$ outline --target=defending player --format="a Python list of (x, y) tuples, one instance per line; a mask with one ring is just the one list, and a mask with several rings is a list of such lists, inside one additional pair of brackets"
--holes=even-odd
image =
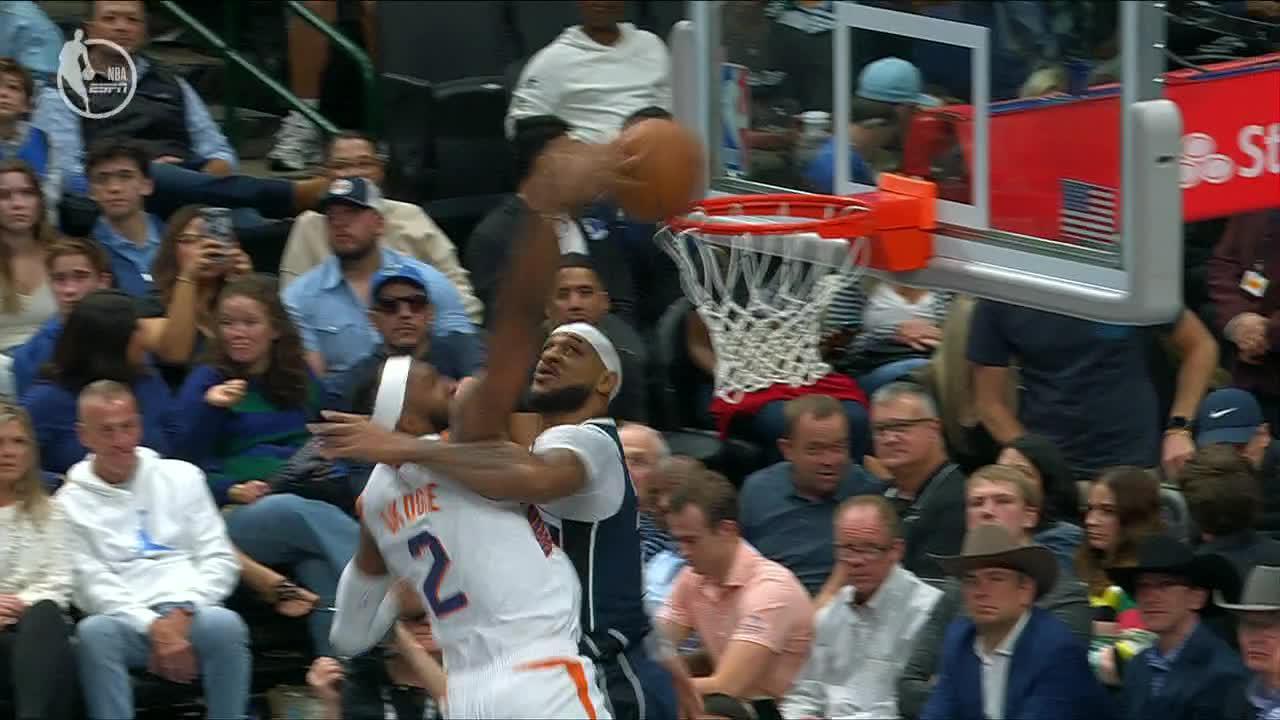
[[(622, 458), (621, 445), (613, 422), (602, 416), (623, 377), (615, 348), (600, 332), (588, 324), (576, 323), (555, 328), (546, 342), (530, 390), (530, 402), (547, 428), (529, 449), (509, 443), (438, 444), (383, 432), (359, 418), (345, 416), (327, 429), (326, 440), (339, 453), (394, 463), (412, 462), (461, 483), (485, 497), (540, 504), (544, 516), (559, 529), (560, 542), (582, 583), (582, 654), (593, 659), (603, 675), (615, 718), (670, 718), (676, 712), (670, 665), (665, 669), (655, 662), (648, 646), (656, 639), (643, 608), (635, 493)], [(678, 676), (684, 715), (701, 706), (684, 676)]]
[[(453, 479), (423, 468), (381, 466), (365, 489), (360, 547), (340, 580), (331, 639), (337, 653), (355, 655), (381, 640), (397, 615), (396, 601), (386, 594), (392, 580), (400, 576), (419, 586), (444, 653), (448, 679), (448, 710), (450, 717), (609, 717), (598, 693), (592, 662), (577, 656), (579, 595), (573, 565), (551, 541), (539, 514), (515, 502), (486, 499)], [(456, 400), (450, 431), (459, 442), (499, 439), (524, 387), (540, 338), (540, 311), (550, 291), (559, 255), (555, 218), (573, 213), (610, 186), (620, 165), (615, 147), (589, 146), (565, 140), (553, 143), (538, 159), (524, 200), (531, 210), (522, 238), (518, 238), (498, 305), (491, 344), (504, 350), (491, 356), (488, 372)], [(386, 365), (404, 378), (385, 378), (391, 397), (398, 382), (408, 393), (398, 393), (414, 418), (429, 417), (438, 406), (438, 383), (428, 367), (395, 358)], [(329, 444), (335, 426), (318, 424), (312, 430)], [(330, 454), (345, 454), (333, 443)]]

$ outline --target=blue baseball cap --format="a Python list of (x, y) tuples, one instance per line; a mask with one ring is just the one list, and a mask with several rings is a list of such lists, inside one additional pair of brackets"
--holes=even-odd
[(425, 275), (419, 267), (409, 263), (400, 263), (382, 268), (375, 273), (370, 282), (370, 296), (375, 299), (383, 286), (392, 281), (401, 281), (410, 283), (419, 287), (427, 294), (429, 300), (430, 296)]
[(890, 57), (877, 60), (865, 66), (859, 75), (856, 95), (865, 99), (894, 104), (910, 104), (924, 106), (935, 106), (941, 103), (938, 99), (923, 93), (923, 82), (921, 73), (915, 65), (901, 58)]
[(1197, 447), (1222, 443), (1243, 444), (1251, 440), (1265, 420), (1258, 401), (1250, 392), (1236, 388), (1224, 388), (1208, 394), (1200, 404), (1195, 426)]
[(357, 177), (333, 179), (327, 193), (321, 202), (321, 210), (325, 209), (331, 204), (340, 202), (359, 207), (381, 211), (382, 193), (376, 184), (364, 178)]

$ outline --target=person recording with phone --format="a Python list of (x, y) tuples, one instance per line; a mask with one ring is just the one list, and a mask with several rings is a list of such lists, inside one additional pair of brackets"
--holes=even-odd
[(215, 308), (217, 297), (227, 282), (252, 272), (252, 264), (248, 256), (238, 244), (230, 227), (228, 209), (190, 205), (182, 208), (171, 217), (152, 265), (153, 289), (150, 301), (158, 312), (171, 315), (177, 310), (185, 310), (193, 315), (194, 322), (185, 325), (186, 331), (181, 337), (171, 337), (164, 356), (157, 364), (166, 381), (174, 388), (180, 386), (188, 371), (191, 362), (207, 344), (216, 331)]

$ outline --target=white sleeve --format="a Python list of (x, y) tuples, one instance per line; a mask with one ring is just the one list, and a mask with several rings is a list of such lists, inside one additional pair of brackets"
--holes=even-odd
[(181, 463), (190, 474), (187, 480), (191, 487), (190, 503), (184, 508), (194, 544), (189, 550), (201, 581), (200, 586), (191, 589), (197, 597), (194, 601), (197, 606), (219, 605), (234, 591), (240, 580), (241, 567), (234, 548), (229, 538), (225, 522), (212, 497), (204, 473), (194, 466)]
[(516, 122), (522, 118), (540, 115), (559, 115), (559, 102), (561, 94), (561, 76), (564, 68), (556, 67), (556, 53), (552, 52), (552, 45), (535, 54), (524, 67), (514, 90), (505, 121), (505, 129), (508, 139), (514, 138)]
[[(158, 614), (137, 600), (132, 590), (105, 560), (97, 556), (97, 548), (91, 536), (92, 530), (69, 519), (72, 524), (68, 528), (73, 569), (73, 605), (86, 614), (100, 614), (116, 616), (124, 620), (139, 633), (148, 633), (151, 622), (159, 618)], [(68, 497), (60, 492), (59, 498)]]
[(399, 605), (395, 595), (388, 592), (393, 582), (392, 575), (370, 576), (360, 571), (354, 558), (348, 562), (340, 577), (335, 594), (335, 604), (337, 608), (330, 630), (330, 645), (339, 656), (353, 656), (366, 652), (385, 637), (399, 617)]
[(563, 425), (554, 427), (543, 433), (535, 440), (532, 451), (537, 456), (556, 450), (568, 450), (574, 453), (583, 465), (587, 476), (583, 487), (577, 493), (542, 505), (545, 510), (558, 517), (583, 522), (601, 521), (615, 514), (621, 506), (627, 480), (619, 445), (602, 429), (588, 425)]

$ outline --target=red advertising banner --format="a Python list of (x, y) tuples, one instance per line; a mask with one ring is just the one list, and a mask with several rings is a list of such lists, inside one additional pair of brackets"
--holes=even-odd
[[(1106, 237), (1108, 223), (1119, 224), (1121, 119), (1119, 86), (1092, 87), (1085, 95), (1061, 95), (992, 104), (990, 118), (990, 222), (997, 229), (1072, 242)], [(1280, 206), (1280, 55), (1276, 54), (1210, 66), (1207, 71), (1183, 70), (1166, 74), (1167, 98), (1178, 104), (1183, 118), (1181, 169), (1184, 219), (1191, 221)], [(929, 175), (937, 154), (958, 140), (971, 167), (972, 161), (972, 127), (970, 106), (951, 106), (918, 114), (907, 143), (903, 169), (912, 174)], [(968, 202), (968, 185), (940, 183), (940, 198)]]

